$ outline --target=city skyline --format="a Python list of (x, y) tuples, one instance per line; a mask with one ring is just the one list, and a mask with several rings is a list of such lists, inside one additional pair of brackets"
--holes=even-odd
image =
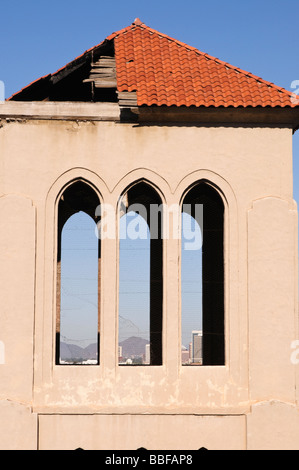
[[(97, 291), (98, 287), (97, 240), (94, 234), (95, 223), (85, 212), (79, 212), (70, 218), (66, 223), (63, 230), (62, 247), (61, 300), (61, 336), (77, 343), (81, 342), (87, 345), (95, 341), (97, 332)], [(149, 276), (150, 272), (149, 259), (149, 238), (132, 240), (124, 236), (128, 219), (123, 215), (120, 222), (120, 246), (119, 293), (119, 342), (134, 335), (149, 340)], [(201, 278), (202, 260), (201, 250), (191, 251), (182, 249), (182, 344), (187, 347), (190, 339), (190, 331), (202, 329), (202, 297)], [(185, 240), (189, 241), (191, 237), (200, 228), (190, 221), (191, 217), (187, 214), (183, 214), (182, 219), (183, 226), (185, 220), (189, 230), (182, 231), (182, 247)], [(135, 215), (140, 224), (148, 225), (141, 216)], [(79, 318), (85, 319), (83, 328)]]

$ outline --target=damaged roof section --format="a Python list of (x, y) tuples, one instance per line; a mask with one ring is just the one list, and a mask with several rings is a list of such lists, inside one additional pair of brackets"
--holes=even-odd
[[(297, 128), (299, 124), (298, 111), (299, 97), (284, 89), (196, 49), (153, 29), (136, 19), (130, 26), (112, 34), (101, 43), (90, 49), (56, 72), (41, 78), (14, 94), (8, 101), (56, 101), (118, 103), (121, 110), (129, 114), (135, 113), (157, 117), (158, 113), (171, 114), (186, 120), (187, 114), (202, 114), (201, 119), (206, 119), (206, 112), (213, 113), (213, 109), (224, 116), (233, 113), (252, 110), (256, 116), (267, 111), (277, 123), (281, 119), (279, 115), (284, 111), (283, 121), (292, 121), (293, 128)], [(293, 123), (294, 108), (296, 108), (296, 124)], [(274, 108), (277, 114), (273, 118)]]
[(41, 78), (12, 96), (10, 100), (89, 101), (118, 101), (118, 92), (122, 98), (130, 101), (132, 97), (127, 93), (134, 93), (138, 106), (147, 105), (165, 106), (245, 107), (252, 106), (293, 107), (297, 105), (292, 99), (292, 94), (284, 89), (196, 49), (148, 27), (137, 18), (132, 25), (111, 35), (98, 45), (90, 49), (58, 71)]
[[(104, 42), (87, 51), (83, 54), (53, 74), (42, 77), (12, 96), (9, 100), (20, 101), (93, 101), (117, 102), (116, 89), (116, 74), (114, 52), (114, 45), (113, 41), (105, 40)], [(103, 64), (103, 57), (106, 58), (114, 64), (111, 74), (114, 78), (113, 83), (111, 79), (109, 86), (100, 86), (96, 79), (101, 75), (105, 76), (105, 67)]]

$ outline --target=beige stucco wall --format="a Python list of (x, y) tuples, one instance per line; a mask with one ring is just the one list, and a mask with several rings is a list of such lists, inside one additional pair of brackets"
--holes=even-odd
[[(28, 411), (19, 429), (4, 426), (9, 414), (6, 410), (1, 417), (0, 437), (7, 429), (11, 437), (26, 431), (40, 448), (119, 448), (128, 446), (177, 449), (185, 442), (175, 430), (182, 428), (186, 437), (190, 428), (198, 440), (186, 440), (184, 448), (258, 448), (262, 442), (259, 438), (273, 418), (287, 428), (286, 420), (293, 415), (293, 431), (299, 438), (299, 429), (296, 387), (298, 368), (291, 360), (291, 343), (298, 338), (297, 315), (297, 208), (292, 198), (292, 131), (287, 128), (245, 127), (207, 127), (192, 125), (150, 125), (126, 124), (112, 121), (32, 120), (27, 118), (11, 122), (3, 121), (0, 131), (0, 211), (1, 220), (0, 247), (1, 257), (0, 280), (1, 297), (0, 338), (5, 348), (5, 363), (0, 366), (0, 401), (4, 403), (9, 400)], [(118, 238), (102, 241), (101, 365), (92, 367), (58, 367), (54, 360), (55, 314), (55, 289), (56, 199), (66, 185), (76, 178), (83, 178), (96, 188), (102, 201), (117, 207), (119, 197), (129, 185), (142, 177), (155, 186), (165, 204), (180, 203), (184, 193), (193, 183), (203, 178), (209, 180), (222, 194), (225, 206), (225, 287), (226, 365), (222, 367), (183, 368), (180, 363), (180, 245), (178, 240), (164, 240), (164, 277), (165, 287), (163, 337), (163, 367), (120, 368), (117, 364), (118, 301), (117, 296)], [(281, 440), (274, 432), (265, 445), (279, 448)], [(134, 438), (134, 429), (149, 428), (145, 440)], [(152, 434), (153, 429), (160, 429), (160, 436)], [(283, 404), (271, 408), (272, 401)], [(17, 438), (14, 447), (22, 447)], [(275, 419), (270, 413), (275, 407)]]

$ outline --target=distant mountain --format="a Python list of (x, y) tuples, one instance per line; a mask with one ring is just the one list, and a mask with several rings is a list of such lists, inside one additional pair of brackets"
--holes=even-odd
[(139, 337), (137, 337), (133, 336), (129, 338), (119, 343), (119, 346), (123, 347), (122, 348), (122, 356), (128, 358), (132, 356), (141, 356), (146, 353), (145, 352), (145, 346), (150, 342)]
[(97, 348), (98, 350), (97, 344), (91, 344), (85, 348), (72, 344), (62, 343), (60, 345), (60, 356), (61, 360), (66, 361), (86, 360), (90, 359), (95, 360), (97, 359)]
[[(98, 348), (96, 343), (88, 345), (85, 349), (79, 346), (74, 344), (68, 344), (61, 341), (60, 348), (60, 357), (62, 361), (72, 361), (93, 360), (97, 360), (97, 356)], [(133, 336), (119, 343), (122, 348), (122, 353), (123, 357), (129, 358), (133, 356), (142, 356), (145, 352), (145, 346), (150, 342), (138, 337)]]

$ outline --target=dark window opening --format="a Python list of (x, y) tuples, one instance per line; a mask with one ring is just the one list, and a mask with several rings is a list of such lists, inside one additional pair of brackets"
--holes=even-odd
[(182, 215), (182, 226), (188, 222), (192, 228), (194, 236), (198, 234), (201, 241), (200, 245), (194, 244), (194, 251), (188, 235), (189, 251), (186, 247), (187, 240), (182, 233), (182, 271), (181, 276), (182, 284), (181, 288), (182, 294), (182, 364), (199, 365), (225, 365), (225, 335), (224, 312), (224, 204), (218, 192), (207, 182), (201, 182), (193, 187), (186, 195), (183, 202)]
[(116, 87), (116, 70), (114, 54), (114, 40), (106, 41), (102, 44), (85, 53), (81, 56), (68, 64), (54, 74), (50, 74), (37, 80), (21, 90), (12, 97), (12, 100), (19, 101), (61, 101), (84, 102), (118, 102), (118, 97)]
[(56, 336), (56, 365), (72, 365), (79, 364), (90, 365), (99, 364), (100, 328), (100, 300), (101, 260), (101, 246), (100, 239), (97, 235), (96, 219), (96, 210), (100, 203), (98, 196), (89, 185), (81, 181), (77, 181), (67, 188), (61, 196), (58, 206), (57, 291)]
[(91, 66), (87, 63), (83, 63), (76, 69), (71, 73), (65, 75), (65, 77), (55, 80), (55, 77), (52, 78), (52, 82), (49, 88), (49, 92), (48, 101), (92, 101), (90, 85), (89, 83), (83, 83), (84, 78), (88, 75)]
[(120, 222), (119, 308), (119, 365), (162, 365), (162, 319), (163, 297), (163, 263), (162, 220), (161, 199), (155, 190), (148, 184), (141, 181), (128, 190), (122, 200), (123, 213)]

